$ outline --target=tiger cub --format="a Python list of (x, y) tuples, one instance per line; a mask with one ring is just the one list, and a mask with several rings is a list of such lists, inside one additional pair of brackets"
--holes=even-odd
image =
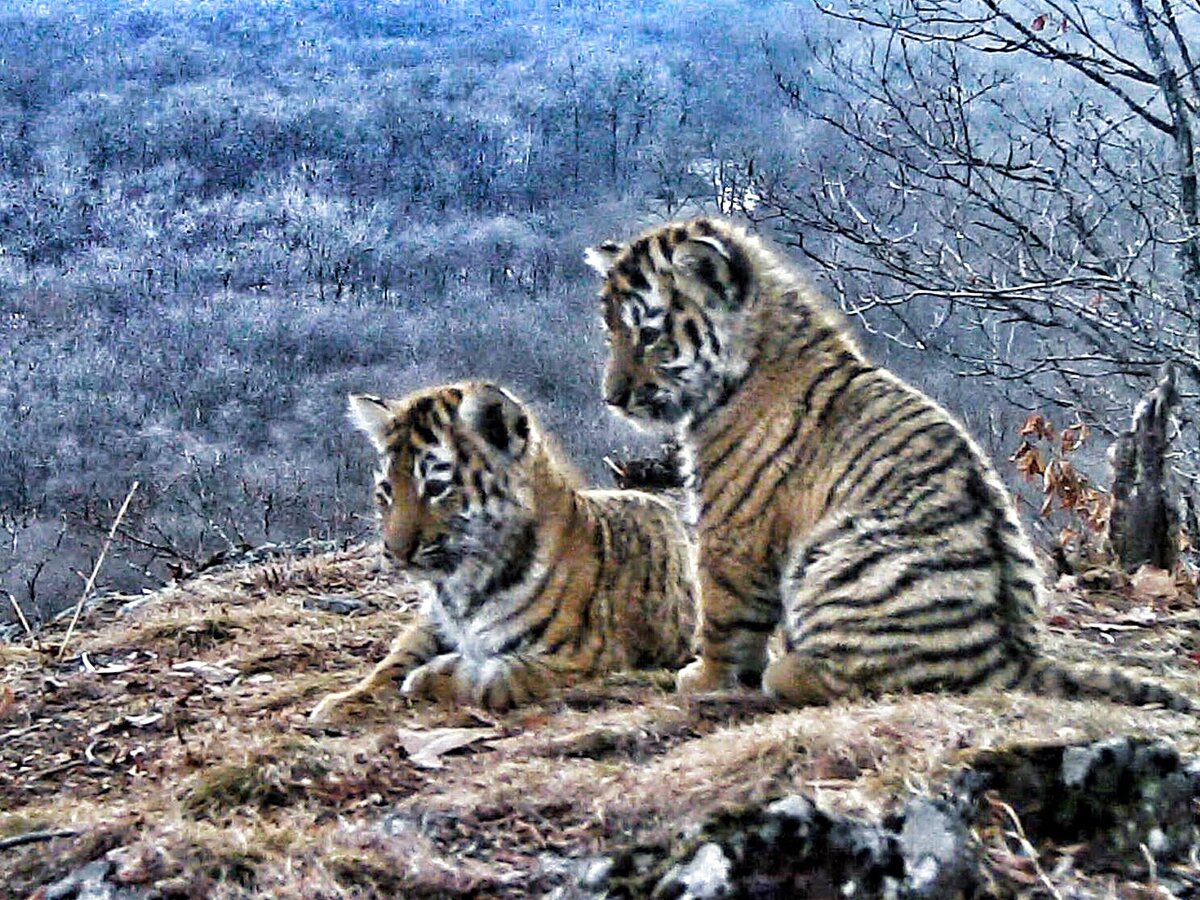
[[(588, 250), (587, 260), (603, 276), (602, 301), (610, 348), (602, 390), (607, 403), (637, 421), (675, 426), (688, 450), (699, 541), (700, 657), (677, 675), (680, 690), (705, 691), (746, 683), (799, 705), (897, 691), (961, 691), (984, 685), (1028, 688), (1060, 696), (1092, 695), (1134, 704), (1153, 702), (1187, 710), (1186, 697), (1113, 671), (1068, 670), (1039, 655), (1034, 629), (1042, 576), (1009, 496), (982, 452), (953, 418), (931, 399), (865, 358), (848, 334), (846, 326), (775, 253), (740, 229), (722, 221), (699, 219), (652, 229), (626, 245), (607, 243)], [(780, 623), (785, 651), (769, 663), (766, 642)]]
[(692, 551), (676, 515), (666, 503), (640, 491), (580, 490), (577, 480), (527, 408), (510, 393), (488, 382), (465, 382), (422, 390), (396, 401), (352, 394), (349, 415), (383, 457), (375, 497), (380, 512), (385, 557), (431, 584), (434, 590), (413, 624), (397, 637), (388, 655), (354, 688), (324, 698), (311, 715), (323, 720), (337, 707), (398, 685), (405, 695), (501, 710), (547, 696), (558, 689), (606, 671), (644, 667), (678, 667), (690, 656), (696, 616)]

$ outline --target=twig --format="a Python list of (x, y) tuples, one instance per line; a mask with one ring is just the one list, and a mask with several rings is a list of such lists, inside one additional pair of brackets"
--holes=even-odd
[(134, 481), (120, 508), (82, 593), (77, 605), (66, 635), (59, 650), (56, 660), (62, 660), (81, 613), (83, 606), (93, 587), (118, 528), (139, 485), (139, 481)]
[(29, 844), (47, 841), (62, 837), (72, 837), (79, 834), (77, 830), (63, 829), (49, 830), (35, 831), (0, 839), (0, 851)]
[(626, 470), (617, 463), (610, 456), (604, 456), (602, 459), (603, 463), (608, 466), (617, 478), (623, 478), (627, 475)]
[(40, 641), (36, 638), (22, 609), (16, 597), (10, 592), (6, 592), (7, 596), (19, 619), (29, 639), (40, 649)]
[(1057, 900), (1063, 900), (1062, 894), (1058, 891), (1049, 877), (1040, 864), (1037, 852), (1027, 837), (1025, 831), (1015, 810), (1008, 804), (998, 799), (991, 800), (997, 806), (1003, 810), (1009, 818), (1016, 830), (1007, 833), (1017, 840), (1028, 857), (1037, 875), (1053, 897)]

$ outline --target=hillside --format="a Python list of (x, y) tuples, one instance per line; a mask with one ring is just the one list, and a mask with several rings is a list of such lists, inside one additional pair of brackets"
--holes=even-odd
[[(814, 798), (823, 811), (878, 819), (916, 791), (939, 792), (977, 749), (1046, 742), (1077, 742), (1129, 734), (1165, 739), (1184, 755), (1200, 750), (1200, 725), (1191, 715), (987, 692), (971, 697), (896, 698), (801, 711), (780, 709), (753, 695), (685, 699), (670, 693), (667, 673), (630, 674), (503, 717), (394, 702), (364, 719), (318, 729), (304, 717), (323, 692), (349, 684), (377, 657), (418, 600), (414, 587), (379, 575), (371, 547), (307, 556), (286, 555), (205, 574), (141, 597), (111, 596), (91, 606), (61, 663), (54, 660), (66, 623), (46, 629), (37, 648), (0, 643), (0, 871), (5, 872), (4, 897), (466, 897), (577, 896), (574, 884), (600, 852), (631, 844), (661, 848), (712, 811), (798, 792)], [(1197, 604), (1149, 588), (1084, 592), (1073, 584), (1055, 593), (1048, 638), (1060, 658), (1120, 661), (1187, 689), (1195, 674)], [(1000, 819), (976, 829), (994, 890), (1003, 895), (1168, 897), (1148, 882), (1169, 872), (1082, 873), (1072, 861), (1081, 848), (1045, 846), (1036, 865)], [(13, 836), (60, 829), (69, 835), (21, 844)]]

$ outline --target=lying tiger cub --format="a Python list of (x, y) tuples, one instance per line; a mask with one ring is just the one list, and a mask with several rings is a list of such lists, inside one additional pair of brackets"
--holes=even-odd
[(383, 456), (375, 496), (381, 516), (385, 556), (414, 575), (432, 582), (434, 590), (414, 623), (397, 637), (388, 655), (358, 685), (322, 699), (311, 718), (324, 720), (336, 709), (398, 684), (406, 696), (501, 710), (536, 700), (597, 674), (631, 668), (680, 666), (690, 655), (695, 619), (692, 552), (683, 529), (669, 504), (641, 491), (580, 490), (576, 477), (525, 406), (510, 393), (488, 382), (465, 382), (422, 390), (396, 401), (356, 394), (349, 398), (351, 418)]

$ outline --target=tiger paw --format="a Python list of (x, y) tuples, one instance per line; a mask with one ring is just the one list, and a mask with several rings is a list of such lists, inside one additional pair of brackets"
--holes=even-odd
[(443, 704), (453, 704), (459, 701), (461, 693), (459, 682), (460, 669), (463, 661), (459, 653), (451, 653), (442, 655), (412, 671), (404, 680), (400, 691), (406, 696), (417, 699), (426, 699)]
[(316, 723), (322, 723), (330, 721), (333, 718), (342, 698), (335, 694), (326, 697), (321, 701), (317, 705), (309, 714), (309, 721)]
[(732, 689), (741, 686), (738, 670), (734, 667), (699, 658), (688, 665), (678, 672), (676, 678), (676, 688), (679, 693), (705, 693)]
[(367, 693), (352, 689), (347, 691), (331, 694), (322, 699), (310, 713), (308, 717), (310, 722), (318, 724), (325, 723), (344, 716), (348, 710), (361, 704), (367, 699)]

